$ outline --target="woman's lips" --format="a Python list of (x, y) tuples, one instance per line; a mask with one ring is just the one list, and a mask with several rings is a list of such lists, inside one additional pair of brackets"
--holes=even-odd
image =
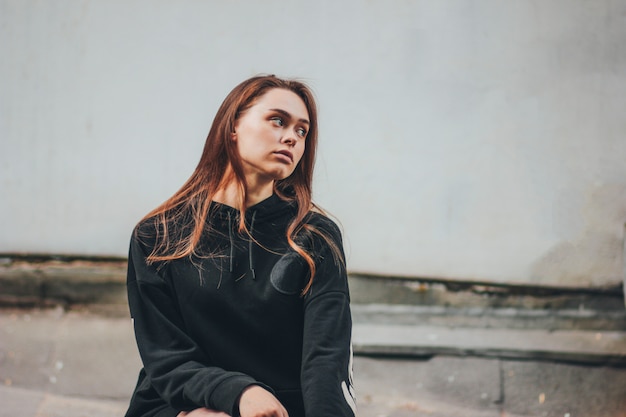
[(293, 155), (290, 151), (286, 150), (282, 150), (274, 152), (274, 154), (281, 155), (289, 159), (290, 162), (293, 162)]

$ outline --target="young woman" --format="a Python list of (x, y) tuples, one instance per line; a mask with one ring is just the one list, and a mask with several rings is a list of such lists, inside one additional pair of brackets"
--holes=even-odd
[(135, 228), (130, 245), (128, 276), (128, 299), (143, 366), (126, 417), (225, 416), (258, 417), (354, 417), (355, 405), (352, 383), (351, 321), (348, 289), (341, 237), (338, 227), (311, 202), (311, 186), (317, 139), (317, 110), (312, 94), (304, 84), (271, 76), (260, 76), (246, 80), (232, 90), (219, 109), (209, 133), (198, 166), (183, 187), (167, 201), (147, 215)]

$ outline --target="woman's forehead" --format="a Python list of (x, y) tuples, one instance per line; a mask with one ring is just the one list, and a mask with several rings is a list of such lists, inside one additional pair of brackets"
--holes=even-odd
[(302, 98), (292, 91), (290, 90), (279, 88), (273, 88), (261, 96), (253, 103), (253, 107), (257, 107), (260, 111), (269, 111), (274, 109), (278, 109), (286, 111), (294, 118), (299, 119), (309, 120), (309, 115), (308, 110)]

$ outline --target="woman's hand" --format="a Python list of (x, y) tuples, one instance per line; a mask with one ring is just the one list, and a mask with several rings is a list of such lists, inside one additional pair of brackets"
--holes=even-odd
[(274, 395), (258, 385), (252, 385), (243, 390), (239, 402), (239, 411), (241, 417), (288, 417), (287, 411)]
[(223, 412), (209, 409), (205, 408), (199, 408), (189, 412), (181, 411), (176, 417), (230, 417), (229, 415)]

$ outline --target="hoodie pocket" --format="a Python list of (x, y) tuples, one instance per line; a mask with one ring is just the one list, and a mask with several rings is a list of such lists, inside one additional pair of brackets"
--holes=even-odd
[(289, 251), (278, 260), (271, 270), (270, 279), (271, 284), (274, 289), (279, 292), (286, 295), (295, 295), (300, 293), (304, 287), (304, 280), (307, 275), (308, 267), (302, 257), (294, 251)]

